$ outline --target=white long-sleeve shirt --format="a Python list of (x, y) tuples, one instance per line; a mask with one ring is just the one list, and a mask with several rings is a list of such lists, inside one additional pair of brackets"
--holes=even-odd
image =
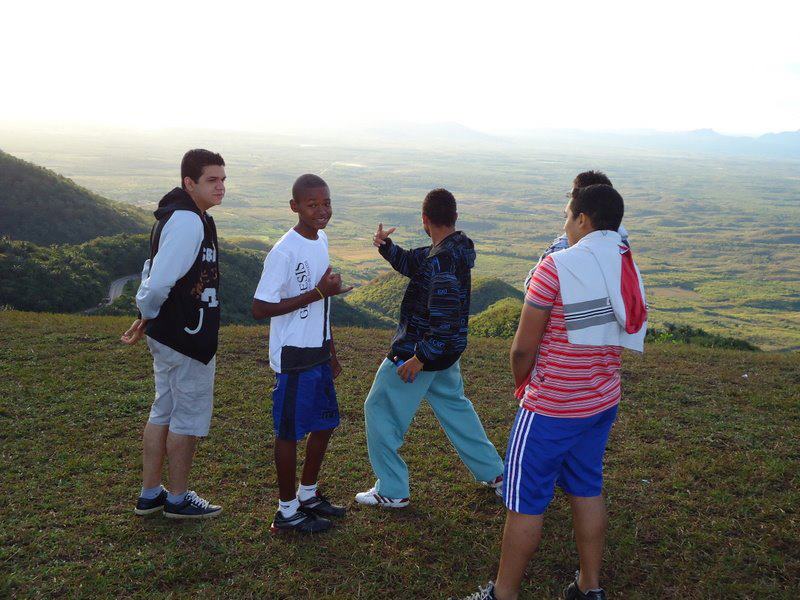
[(152, 262), (148, 259), (144, 262), (141, 278), (141, 283), (136, 295), (136, 303), (143, 319), (153, 319), (158, 316), (161, 306), (168, 296), (175, 283), (188, 272), (197, 258), (204, 238), (204, 228), (200, 215), (188, 210), (176, 210), (163, 227), (159, 240), (158, 250)]

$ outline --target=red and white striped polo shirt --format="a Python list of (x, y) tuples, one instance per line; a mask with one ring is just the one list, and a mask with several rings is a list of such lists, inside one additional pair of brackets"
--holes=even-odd
[(620, 374), (622, 348), (617, 346), (597, 346), (570, 344), (568, 340), (557, 268), (552, 258), (548, 255), (538, 266), (529, 283), (526, 293), (525, 302), (537, 308), (552, 309), (540, 345), (536, 361), (520, 404), (525, 409), (547, 416), (576, 418), (594, 415), (619, 403), (621, 397)]

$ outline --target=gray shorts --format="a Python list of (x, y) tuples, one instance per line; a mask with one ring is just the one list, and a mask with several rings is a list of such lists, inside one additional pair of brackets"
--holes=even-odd
[(206, 436), (209, 430), (213, 406), (213, 392), (216, 356), (207, 365), (186, 356), (147, 336), (147, 343), (152, 355), (155, 381), (155, 398), (149, 416), (149, 422), (158, 425), (169, 425), (169, 431), (179, 434), (197, 436)]

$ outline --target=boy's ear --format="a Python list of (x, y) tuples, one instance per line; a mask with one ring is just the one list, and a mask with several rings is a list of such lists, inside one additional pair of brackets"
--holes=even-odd
[(289, 204), (292, 211), (296, 213), (298, 212), (298, 207), (295, 199), (294, 198), (290, 198)]
[(183, 187), (188, 191), (193, 191), (196, 184), (192, 178), (188, 176), (186, 176), (183, 180)]

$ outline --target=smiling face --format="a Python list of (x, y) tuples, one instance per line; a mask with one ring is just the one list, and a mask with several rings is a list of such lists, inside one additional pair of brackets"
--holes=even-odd
[(214, 206), (221, 205), (225, 192), (225, 182), (226, 178), (224, 166), (215, 165), (208, 165), (203, 168), (202, 173), (197, 182), (188, 177), (184, 177), (184, 186), (187, 192), (192, 198), (201, 211), (205, 211)]
[(326, 227), (332, 215), (332, 210), (329, 187), (325, 186), (302, 189), (298, 199), (293, 198), (290, 202), (291, 209), (298, 214), (299, 221), (298, 226), (302, 228), (301, 235), (312, 234), (316, 237), (316, 231)]

